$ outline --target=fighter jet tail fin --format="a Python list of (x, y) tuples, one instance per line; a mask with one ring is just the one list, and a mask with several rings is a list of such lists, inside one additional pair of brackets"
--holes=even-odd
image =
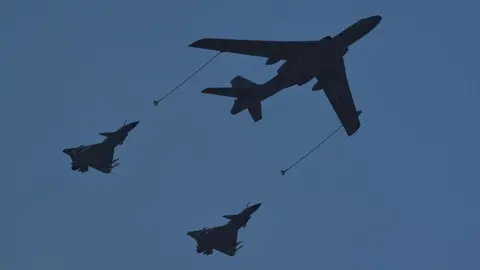
[(114, 133), (115, 132), (106, 132), (104, 133), (99, 133), (99, 135), (109, 138), (107, 137), (111, 137)]

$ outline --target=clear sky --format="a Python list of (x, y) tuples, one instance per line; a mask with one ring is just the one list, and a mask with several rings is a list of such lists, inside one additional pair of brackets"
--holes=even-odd
[[(194, 269), (229, 270), (260, 269), (398, 270), (431, 269), (480, 269), (479, 175), (478, 106), (480, 100), (478, 70), (480, 40), (478, 36), (478, 1), (381, 1), (377, 0), (297, 1), (252, 0), (238, 1), (157, 1), (145, 0), (21, 1), (5, 0), (0, 5), (0, 113), (2, 122), (0, 201), (0, 270)], [(314, 82), (286, 90), (263, 103), (264, 119), (254, 124), (247, 112), (231, 117), (232, 99), (201, 94), (202, 88), (226, 86), (238, 74), (261, 84), (275, 74), (278, 66), (265, 66), (265, 59), (238, 55), (222, 55), (197, 76), (155, 108), (151, 100), (161, 97), (216, 53), (187, 47), (193, 41), (205, 37), (277, 40), (312, 40), (335, 34), (361, 18), (378, 14), (384, 17), (379, 26), (351, 48), (345, 58), (352, 93), (358, 108), (364, 111), (361, 130), (350, 138), (342, 131), (284, 177), (280, 172), (340, 125), (323, 92), (311, 92)], [(246, 245), (235, 258), (216, 253), (212, 256), (196, 255), (194, 242), (185, 232), (226, 223), (222, 215), (239, 212), (249, 202), (265, 202), (238, 237)], [(98, 133), (117, 129), (125, 121), (142, 121), (115, 153), (121, 164), (109, 176), (92, 170), (84, 174), (71, 171), (69, 159), (61, 149), (102, 141)]]

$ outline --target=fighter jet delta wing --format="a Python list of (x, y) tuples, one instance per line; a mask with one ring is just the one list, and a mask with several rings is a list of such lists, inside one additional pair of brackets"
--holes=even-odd
[(310, 51), (318, 49), (318, 45), (320, 41), (272, 41), (250, 40), (229, 39), (211, 38), (203, 38), (189, 45), (189, 47), (199, 48), (218, 51), (221, 52), (227, 52), (239, 54), (269, 58), (268, 62), (277, 62), (281, 60), (287, 60), (295, 58), (300, 54), (304, 54)]
[[(119, 165), (118, 163), (114, 163), (119, 160), (117, 159), (114, 160), (114, 147), (103, 143), (96, 144), (84, 146), (82, 145), (78, 147), (74, 148), (66, 148), (61, 151), (66, 154), (70, 157), (72, 161), (72, 165), (80, 160), (81, 165), (84, 170), (83, 172), (87, 171), (87, 167), (91, 167), (99, 171), (107, 174), (111, 172), (113, 168)], [(71, 168), (74, 169), (74, 167)]]
[(205, 228), (201, 230), (190, 231), (186, 234), (197, 241), (197, 253), (202, 253), (206, 255), (212, 255), (212, 250), (216, 250), (227, 255), (231, 256), (235, 256), (236, 252), (244, 246), (238, 246), (242, 243), (240, 242), (237, 243), (238, 233), (238, 228), (227, 224), (227, 225), (220, 226), (212, 228)]
[(331, 73), (333, 75), (323, 82), (321, 81), (316, 84), (320, 84), (339, 119), (345, 130), (348, 136), (353, 135), (360, 127), (360, 122), (352, 95), (350, 89), (347, 77), (343, 58), (339, 58), (335, 65), (332, 65)]
[(218, 251), (227, 255), (231, 256), (235, 256), (237, 251), (244, 247), (242, 246), (244, 245), (240, 245), (243, 241), (237, 242), (238, 238), (238, 230), (229, 230), (225, 233), (224, 237), (221, 242), (218, 242), (213, 248)]
[(114, 160), (114, 147), (111, 147), (105, 146), (98, 149), (98, 155), (89, 162), (89, 166), (99, 171), (107, 174), (111, 173), (111, 172), (113, 168), (118, 166), (120, 164), (118, 163), (114, 163), (119, 160), (117, 159)]

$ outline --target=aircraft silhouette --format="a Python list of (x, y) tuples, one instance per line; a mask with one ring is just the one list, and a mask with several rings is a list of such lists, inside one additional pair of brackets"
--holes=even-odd
[(63, 149), (62, 151), (66, 154), (70, 156), (71, 160), (71, 169), (75, 171), (79, 171), (83, 173), (87, 172), (89, 166), (99, 171), (107, 174), (111, 172), (113, 168), (118, 166), (120, 164), (116, 162), (118, 159), (113, 159), (115, 146), (103, 142), (99, 143), (90, 145), (80, 145), (79, 147)]
[(286, 61), (278, 70), (277, 75), (265, 84), (259, 85), (239, 76), (232, 79), (230, 88), (205, 88), (202, 93), (232, 97), (236, 98), (230, 112), (235, 115), (247, 108), (254, 122), (262, 120), (262, 101), (284, 89), (296, 85), (302, 86), (316, 77), (317, 83), (313, 86), (312, 91), (323, 90), (346, 131), (348, 136), (353, 135), (360, 127), (360, 121), (356, 114), (357, 110), (352, 97), (345, 69), (344, 56), (348, 53), (349, 47), (366, 35), (380, 23), (382, 17), (378, 15), (362, 19), (358, 21), (334, 37), (326, 36), (320, 40), (310, 41), (272, 41), (205, 38), (192, 43), (189, 47), (199, 48), (267, 58), (266, 65), (272, 65), (282, 60)]
[(126, 124), (126, 121), (123, 126), (113, 132), (100, 133), (100, 135), (107, 137), (100, 143), (88, 145), (81, 145), (77, 147), (63, 149), (62, 152), (68, 155), (71, 159), (71, 169), (75, 171), (79, 171), (83, 173), (87, 172), (89, 167), (91, 167), (99, 171), (107, 174), (111, 172), (113, 168), (118, 166), (120, 163), (116, 163), (119, 159), (114, 159), (114, 151), (116, 146), (122, 145), (128, 134), (132, 130), (138, 125), (139, 121)]
[(204, 255), (209, 255), (213, 254), (213, 250), (216, 250), (227, 255), (231, 256), (235, 256), (237, 251), (244, 247), (243, 245), (239, 246), (243, 241), (237, 242), (238, 234), (239, 227), (231, 223), (227, 223), (226, 225), (209, 228), (204, 228), (200, 230), (192, 231), (187, 232), (187, 235), (193, 238), (197, 243), (196, 252), (206, 254)]

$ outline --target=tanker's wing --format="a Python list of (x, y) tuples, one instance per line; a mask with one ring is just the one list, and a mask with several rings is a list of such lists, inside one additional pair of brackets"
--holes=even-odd
[(203, 38), (189, 45), (189, 47), (199, 48), (218, 51), (221, 52), (226, 52), (252, 56), (271, 58), (275, 60), (286, 60), (294, 58), (299, 54), (314, 49), (318, 45), (319, 41), (272, 41), (250, 40), (229, 39), (211, 38)]
[(360, 122), (354, 101), (350, 89), (344, 63), (343, 57), (340, 57), (335, 64), (331, 66), (332, 70), (331, 71), (332, 76), (324, 82), (323, 88), (326, 95), (341, 123), (343, 125), (348, 136), (353, 135), (360, 127)]

